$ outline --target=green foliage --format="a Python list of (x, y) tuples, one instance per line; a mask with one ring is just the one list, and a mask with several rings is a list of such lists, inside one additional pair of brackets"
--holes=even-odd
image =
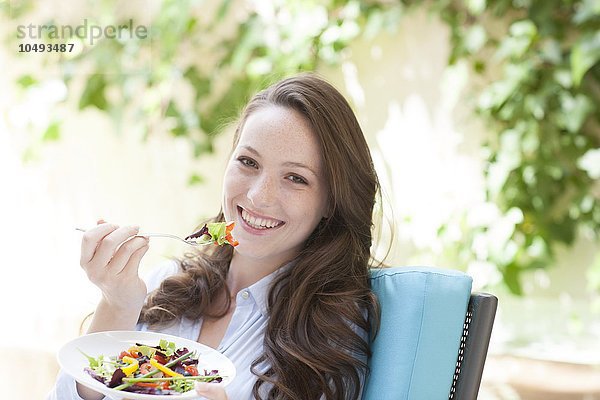
[[(334, 64), (343, 59), (347, 46), (359, 36), (372, 37), (399, 24), (402, 17), (412, 9), (426, 7), (441, 17), (450, 27), (452, 47), (449, 64), (468, 59), (474, 71), (489, 78), (477, 101), (477, 112), (488, 124), (491, 135), (484, 149), (487, 155), (487, 201), (497, 206), (510, 233), (483, 256), (474, 250), (474, 244), (494, 229), (487, 224), (470, 226), (462, 221), (448, 221), (461, 227), (464, 236), (447, 248), (464, 266), (473, 260), (491, 262), (499, 268), (510, 291), (522, 294), (521, 276), (524, 271), (550, 266), (557, 244), (571, 244), (582, 228), (600, 234), (600, 204), (594, 168), (600, 136), (600, 2), (596, 0), (455, 0), (386, 2), (349, 0), (255, 2), (257, 8), (239, 7), (240, 1), (221, 0), (214, 11), (206, 11), (205, 3), (192, 0), (164, 0), (151, 20), (149, 39), (102, 40), (94, 46), (85, 46), (77, 56), (59, 59), (64, 80), (81, 109), (94, 109), (111, 115), (116, 121), (127, 112), (133, 113), (142, 129), (149, 136), (157, 123), (166, 123), (171, 134), (191, 141), (196, 158), (212, 150), (212, 140), (224, 125), (233, 121), (251, 94), (280, 77), (300, 71), (315, 69), (321, 63)], [(33, 2), (23, 1), (8, 14), (17, 19), (34, 8)], [(44, 140), (58, 140), (60, 121), (53, 120), (43, 136)], [(16, 82), (25, 90), (39, 82), (36, 77), (26, 73)], [(114, 12), (108, 1), (98, 11), (100, 21), (110, 20)], [(202, 184), (204, 177), (191, 171), (190, 184)], [(498, 31), (498, 20), (507, 31)]]
[[(499, 133), (485, 144), (490, 155), (486, 174), (488, 178), (488, 200), (497, 204), (504, 213), (517, 208), (523, 215), (521, 222), (517, 223), (508, 243), (517, 243), (519, 250), (511, 258), (492, 260), (503, 274), (505, 283), (515, 293), (521, 293), (520, 276), (523, 271), (548, 266), (553, 259), (554, 250), (558, 244), (572, 244), (581, 229), (592, 231), (597, 237), (600, 230), (600, 203), (594, 173), (582, 168), (581, 159), (599, 147), (600, 137), (600, 2), (593, 0), (580, 1), (548, 0), (512, 1), (506, 0), (466, 1), (466, 7), (458, 2), (444, 9), (440, 15), (452, 26), (453, 53), (450, 61), (465, 59), (471, 61), (474, 70), (485, 74), (488, 61), (502, 67), (501, 77), (484, 88), (478, 102), (478, 112), (489, 124), (491, 131)], [(507, 32), (490, 31), (485, 24), (491, 18), (498, 18), (508, 22)], [(529, 251), (534, 242), (539, 250), (532, 256)]]

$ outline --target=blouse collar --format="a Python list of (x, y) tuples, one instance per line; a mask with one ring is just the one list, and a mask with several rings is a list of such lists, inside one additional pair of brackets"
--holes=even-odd
[(268, 298), (271, 285), (277, 276), (292, 267), (295, 261), (291, 261), (276, 270), (253, 284), (242, 290), (240, 292), (248, 291), (258, 306), (261, 313), (265, 318), (268, 317)]

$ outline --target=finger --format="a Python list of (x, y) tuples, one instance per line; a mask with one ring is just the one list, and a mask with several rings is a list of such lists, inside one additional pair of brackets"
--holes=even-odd
[(121, 274), (128, 279), (133, 277), (138, 276), (139, 266), (143, 257), (150, 248), (147, 242), (145, 245), (134, 252), (131, 256), (129, 260), (122, 270)]
[(134, 254), (144, 247), (147, 247), (148, 241), (146, 238), (139, 237), (135, 237), (128, 240), (121, 245), (116, 252), (113, 257), (109, 262), (107, 266), (107, 271), (114, 275), (121, 273), (130, 261)]
[(134, 226), (128, 226), (126, 227), (122, 227), (115, 230), (102, 239), (95, 253), (93, 258), (90, 262), (90, 266), (93, 267), (105, 266), (109, 263), (116, 253), (118, 249), (125, 241), (138, 233), (140, 227)]
[(102, 219), (97, 220), (97, 225), (99, 225), (107, 222), (105, 220), (101, 218)]
[(198, 394), (210, 400), (227, 400), (227, 396), (225, 391), (223, 387), (218, 383), (196, 382), (195, 385), (195, 389)]
[(83, 234), (81, 246), (81, 252), (80, 263), (82, 266), (90, 262), (94, 255), (98, 246), (99, 242), (107, 236), (118, 228), (118, 226), (111, 224), (103, 223), (93, 228), (88, 230)]

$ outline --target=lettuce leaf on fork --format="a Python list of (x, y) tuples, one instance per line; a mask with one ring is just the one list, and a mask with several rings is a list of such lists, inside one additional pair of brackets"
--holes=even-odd
[(199, 230), (186, 237), (185, 240), (190, 240), (199, 239), (195, 241), (199, 244), (213, 244), (221, 246), (226, 245), (237, 246), (238, 242), (233, 237), (231, 232), (236, 224), (233, 222), (216, 222), (212, 223), (207, 223)]

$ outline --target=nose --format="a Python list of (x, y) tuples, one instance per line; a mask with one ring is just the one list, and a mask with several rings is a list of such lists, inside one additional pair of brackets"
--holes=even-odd
[(277, 190), (276, 179), (265, 174), (261, 174), (250, 182), (249, 188), (247, 193), (247, 197), (256, 208), (263, 209), (271, 207), (275, 202), (277, 195)]

